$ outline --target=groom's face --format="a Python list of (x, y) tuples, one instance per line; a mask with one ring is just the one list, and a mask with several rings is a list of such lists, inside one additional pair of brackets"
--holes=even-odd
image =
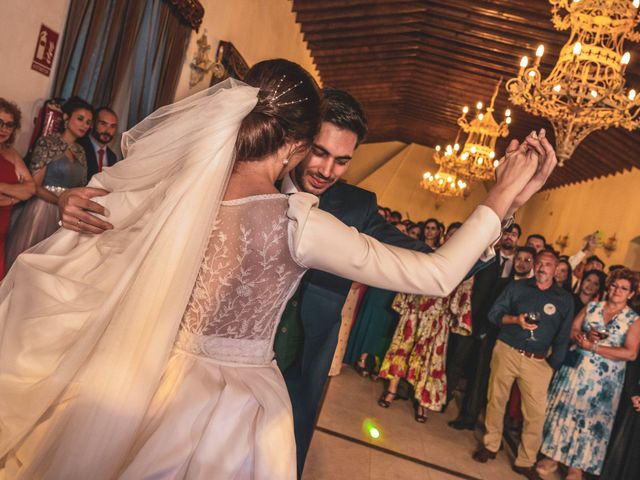
[(352, 131), (341, 128), (329, 122), (323, 122), (319, 131), (308, 154), (296, 168), (294, 172), (294, 180), (299, 190), (316, 195), (320, 195), (336, 182), (347, 170), (357, 143), (357, 135)]

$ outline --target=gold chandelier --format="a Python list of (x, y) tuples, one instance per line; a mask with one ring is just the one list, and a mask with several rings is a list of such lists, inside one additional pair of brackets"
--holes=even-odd
[(429, 172), (424, 172), (421, 184), (422, 188), (435, 194), (439, 197), (460, 197), (464, 195), (468, 186), (466, 182), (458, 177), (455, 172), (446, 168), (447, 167), (440, 166), (437, 172), (433, 175)]
[[(475, 181), (485, 181), (495, 179), (495, 169), (498, 163), (496, 157), (495, 148), (497, 138), (501, 136), (507, 136), (509, 131), (508, 127), (511, 122), (511, 113), (509, 109), (506, 110), (504, 119), (499, 125), (493, 115), (495, 102), (502, 79), (497, 84), (489, 106), (483, 113), (483, 102), (476, 103), (476, 116), (469, 122), (466, 117), (469, 111), (467, 106), (463, 107), (461, 116), (458, 120), (459, 129), (454, 144), (446, 146), (444, 152), (438, 144), (435, 148), (434, 161), (448, 172), (454, 172), (465, 184), (470, 185)], [(469, 133), (461, 153), (458, 141), (461, 131)]]
[(495, 100), (497, 96), (502, 79), (497, 83), (490, 105), (483, 114), (483, 105), (481, 101), (476, 104), (477, 113), (474, 119), (468, 122), (466, 118), (469, 109), (465, 105), (462, 116), (458, 120), (458, 124), (468, 136), (461, 153), (457, 157), (457, 163), (455, 169), (462, 177), (471, 180), (486, 181), (495, 179), (495, 169), (498, 163), (495, 151), (496, 142), (498, 137), (506, 137), (510, 131), (508, 127), (511, 122), (511, 111), (506, 108), (504, 120), (499, 124), (493, 116)]
[(625, 93), (624, 84), (624, 72), (630, 60), (630, 53), (623, 50), (625, 39), (640, 41), (640, 33), (633, 31), (640, 21), (638, 11), (640, 0), (551, 0), (554, 27), (559, 30), (571, 29), (571, 35), (562, 49), (558, 61), (549, 75), (544, 81), (538, 67), (544, 52), (544, 45), (538, 46), (534, 65), (528, 68), (528, 57), (522, 57), (518, 77), (509, 80), (506, 85), (512, 103), (535, 115), (546, 117), (552, 124), (556, 140), (556, 148), (560, 166), (569, 159), (580, 142), (593, 131), (621, 126), (631, 131), (639, 126), (640, 98), (636, 97), (636, 91), (632, 89)]

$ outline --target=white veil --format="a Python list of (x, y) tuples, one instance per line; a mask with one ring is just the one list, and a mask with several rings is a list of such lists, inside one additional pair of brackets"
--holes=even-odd
[(117, 475), (118, 460), (124, 457), (161, 376), (194, 283), (213, 223), (233, 165), (233, 151), (240, 123), (256, 104), (258, 89), (230, 80), (155, 112), (123, 136), (123, 150), (127, 158), (93, 178), (90, 185), (114, 192), (103, 198), (116, 228), (99, 236), (85, 236), (63, 229), (19, 257), (0, 287), (0, 461), (19, 444), (38, 422), (44, 421), (52, 404), (64, 404), (63, 414), (51, 417), (45, 435), (38, 439), (38, 461), (30, 465), (19, 478), (43, 478), (52, 470), (61, 478), (111, 478)]

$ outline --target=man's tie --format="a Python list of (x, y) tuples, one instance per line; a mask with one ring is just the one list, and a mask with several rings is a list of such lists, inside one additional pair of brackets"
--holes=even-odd
[(104, 147), (98, 150), (98, 172), (101, 172), (103, 168), (104, 155), (105, 153)]

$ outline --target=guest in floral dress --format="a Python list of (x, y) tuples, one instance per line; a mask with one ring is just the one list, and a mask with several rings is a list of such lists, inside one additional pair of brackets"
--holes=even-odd
[[(426, 420), (426, 410), (441, 411), (446, 402), (446, 360), (448, 339), (451, 332), (464, 336), (471, 335), (471, 291), (474, 279), (466, 279), (447, 298), (439, 298), (416, 295), (400, 294), (396, 296), (392, 307), (400, 314), (400, 319), (395, 331), (390, 347), (385, 356), (378, 377), (390, 380), (388, 387), (377, 403), (384, 408), (388, 408), (396, 396), (400, 380), (404, 378), (413, 385), (416, 404), (415, 420), (423, 424)], [(457, 221), (450, 225), (445, 238), (445, 242), (461, 226)]]
[(388, 388), (379, 401), (379, 405), (386, 408), (394, 398), (401, 378), (405, 378), (414, 388), (416, 404), (416, 420), (422, 424), (426, 419), (426, 410), (440, 411), (446, 402), (446, 383), (445, 366), (449, 333), (453, 332), (462, 335), (471, 335), (471, 315), (470, 294), (473, 282), (470, 278), (458, 286), (450, 296), (442, 298), (402, 294), (396, 296), (393, 307), (400, 315), (400, 320), (395, 332), (391, 345), (383, 361), (379, 376), (390, 381)]
[(576, 317), (572, 326), (572, 338), (578, 345), (575, 355), (575, 362), (568, 362), (559, 369), (551, 385), (541, 452), (547, 457), (538, 463), (538, 472), (543, 475), (557, 469), (557, 461), (569, 466), (569, 480), (581, 479), (584, 471), (598, 476), (602, 468), (624, 381), (626, 362), (636, 359), (640, 342), (640, 322), (636, 321), (639, 316), (626, 304), (634, 295), (638, 285), (637, 274), (625, 268), (613, 272), (607, 282), (608, 297), (606, 302), (591, 302)]

